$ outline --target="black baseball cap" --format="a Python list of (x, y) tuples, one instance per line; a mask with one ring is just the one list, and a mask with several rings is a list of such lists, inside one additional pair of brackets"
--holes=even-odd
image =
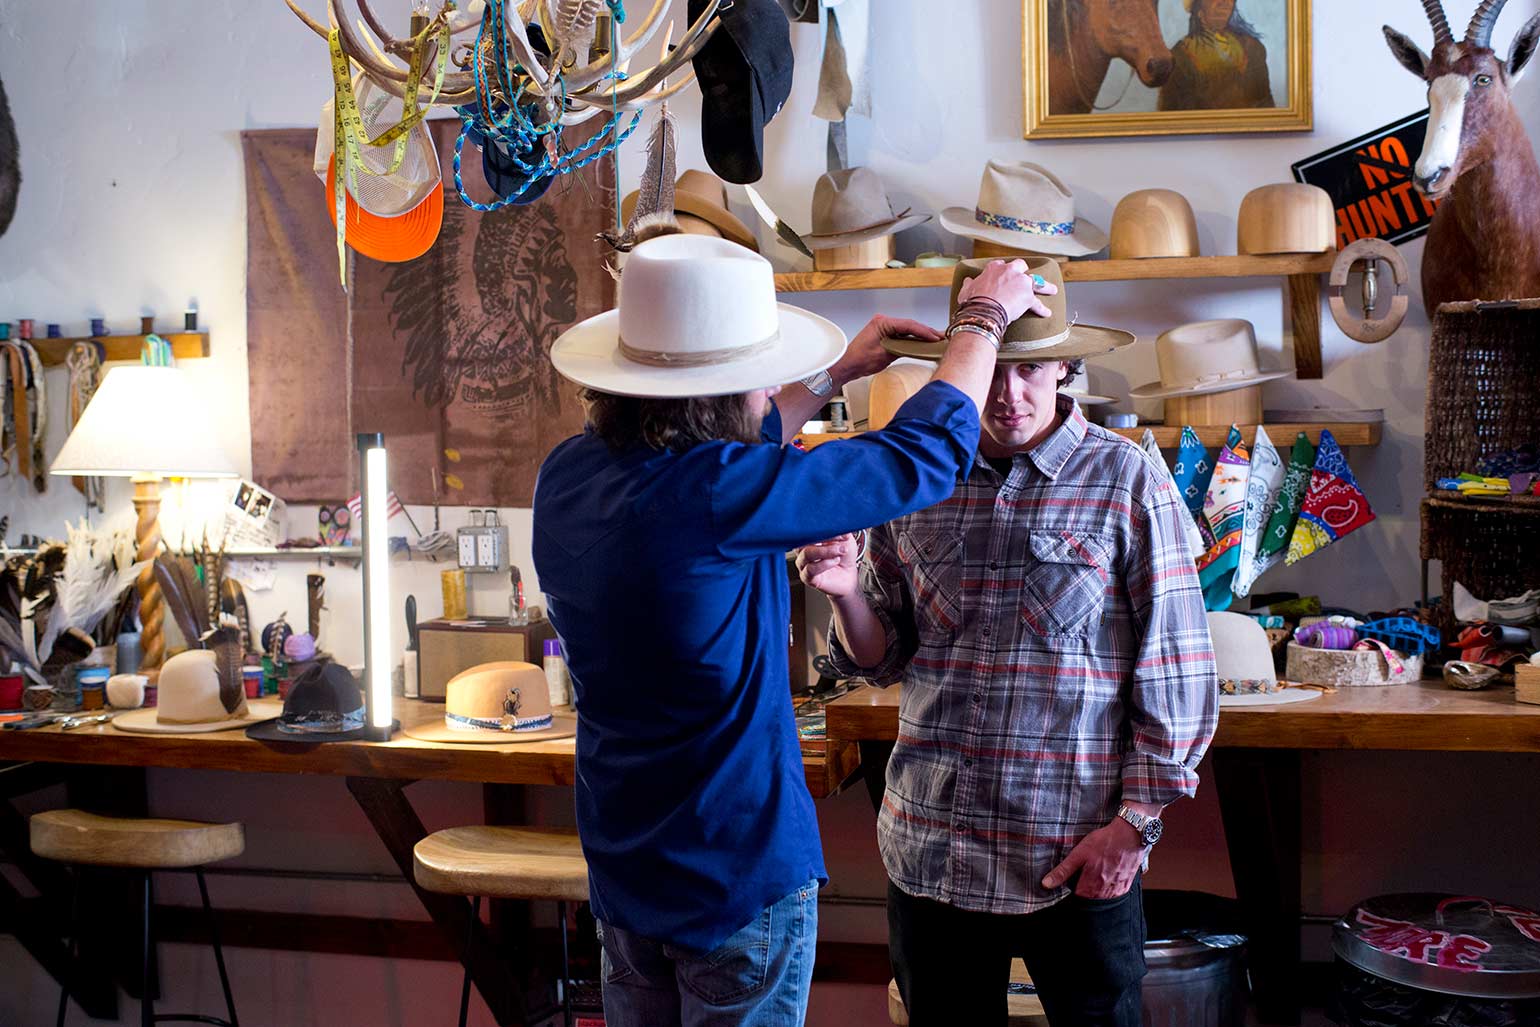
[(285, 700), (282, 715), (277, 719), (254, 725), (245, 731), (248, 737), (256, 740), (303, 743), (307, 744), (362, 739), (366, 720), (364, 696), (358, 682), (346, 667), (331, 661), (318, 661), (306, 668), (295, 681)]
[[(791, 92), (794, 63), (787, 15), (777, 0), (725, 0), (719, 13), (720, 25), (692, 61), (702, 93), (701, 122), (702, 145), (709, 166), (722, 180), (745, 185), (759, 180), (763, 172), (763, 129), (780, 111)], [(692, 23), (705, 11), (708, 0), (688, 0), (688, 14)]]

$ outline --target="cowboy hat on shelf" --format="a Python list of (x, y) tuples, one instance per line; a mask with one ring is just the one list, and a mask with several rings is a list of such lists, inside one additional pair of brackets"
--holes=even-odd
[(1254, 327), (1249, 321), (1238, 319), (1218, 319), (1187, 324), (1168, 330), (1157, 338), (1155, 350), (1161, 379), (1130, 390), (1132, 399), (1152, 399), (1204, 395), (1235, 390), (1291, 376), (1293, 370), (1265, 371), (1260, 368)]
[(930, 214), (912, 214), (907, 208), (899, 213), (894, 211), (880, 177), (867, 167), (834, 170), (821, 176), (815, 185), (812, 208), (812, 232), (801, 235), (808, 248), (816, 251), (856, 245), (897, 233), (930, 220)]
[[(727, 239), (758, 252), (758, 243), (752, 231), (728, 209), (725, 185), (711, 173), (689, 168), (681, 173), (675, 184), (674, 213), (682, 231), (688, 234), (709, 235)], [(640, 194), (634, 190), (622, 201), (622, 221), (628, 224)]]
[(957, 235), (1031, 253), (1073, 257), (1097, 253), (1109, 244), (1105, 230), (1076, 215), (1074, 193), (1046, 168), (1033, 163), (989, 160), (984, 171), (975, 208), (948, 207), (940, 214), (940, 225)]

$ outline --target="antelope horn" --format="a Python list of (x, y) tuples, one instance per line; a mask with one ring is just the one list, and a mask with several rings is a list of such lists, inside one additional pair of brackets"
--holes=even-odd
[[(668, 0), (655, 0), (649, 14), (635, 33), (620, 43), (614, 57), (615, 64), (623, 64), (629, 60), (654, 37), (662, 22), (662, 17), (668, 6)], [(609, 72), (611, 65), (610, 57), (606, 56), (562, 76), (569, 93), (589, 88), (603, 79)], [(703, 17), (710, 15), (709, 10)]]
[(1442, 0), (1423, 0), (1423, 5), (1433, 29), (1435, 46), (1441, 43), (1450, 43), (1454, 41), (1442, 4)]
[(1475, 12), (1467, 29), (1465, 42), (1467, 46), (1489, 47), (1492, 33), (1496, 21), (1506, 4), (1506, 0), (1482, 0)]
[(572, 96), (568, 99), (588, 104), (627, 106), (640, 102), (645, 103), (658, 98), (647, 95), (658, 85), (690, 60), (705, 44), (719, 25), (715, 20), (708, 24), (704, 15), (686, 34), (677, 48), (653, 68), (606, 91), (591, 91)]

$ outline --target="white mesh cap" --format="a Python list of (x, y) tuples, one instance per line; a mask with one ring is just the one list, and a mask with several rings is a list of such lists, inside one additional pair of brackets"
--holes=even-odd
[[(395, 144), (375, 147), (360, 143), (358, 147), (363, 165), (375, 174), (360, 170), (356, 177), (355, 188), (348, 189), (360, 207), (376, 216), (394, 217), (415, 209), (440, 182), (441, 171), (438, 156), (425, 122), (421, 122), (408, 132), (406, 150), (400, 165), (393, 174), (385, 175), (395, 151)], [(404, 106), (402, 99), (379, 87), (367, 76), (360, 74), (354, 82), (355, 95), (366, 136), (374, 138), (402, 120)], [(323, 183), (333, 158), (333, 119), (334, 101), (328, 101), (321, 109), (312, 169)]]

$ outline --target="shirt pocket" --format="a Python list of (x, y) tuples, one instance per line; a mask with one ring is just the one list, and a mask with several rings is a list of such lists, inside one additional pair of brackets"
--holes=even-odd
[(909, 569), (917, 624), (920, 629), (920, 644), (950, 641), (956, 638), (962, 622), (961, 588), (963, 541), (961, 534), (940, 530), (926, 531), (903, 531), (898, 538), (898, 555)]
[(1090, 533), (1061, 530), (1037, 530), (1030, 533), (1031, 562), (1025, 573), (1022, 596), (1022, 619), (1029, 631), (1042, 636), (1085, 637), (1097, 621), (1104, 602), (1109, 574), (1109, 546), (1100, 536)]

